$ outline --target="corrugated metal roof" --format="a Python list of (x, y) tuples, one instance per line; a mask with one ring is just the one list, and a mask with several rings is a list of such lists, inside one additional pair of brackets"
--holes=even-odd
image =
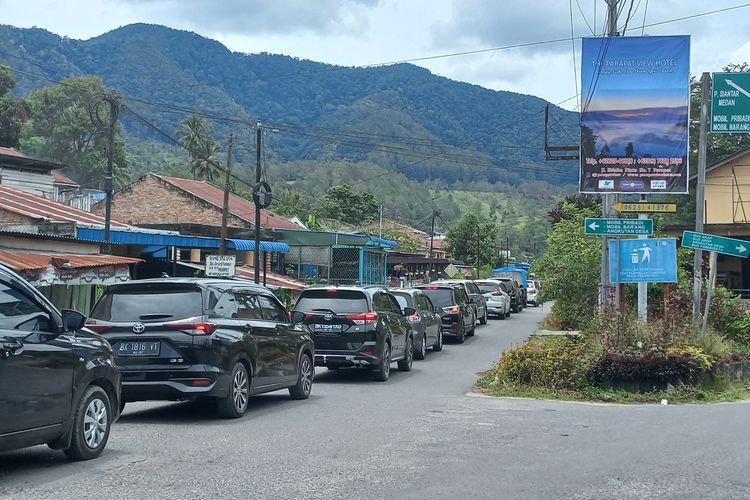
[(27, 159), (31, 159), (30, 157), (19, 151), (13, 148), (4, 147), (0, 147), (0, 155), (12, 156), (15, 157)]
[(79, 186), (79, 184), (68, 177), (62, 171), (58, 169), (54, 169), (50, 172), (56, 184), (59, 184), (71, 186)]
[[(113, 243), (143, 245), (172, 246), (187, 248), (220, 248), (220, 238), (205, 237), (176, 234), (169, 234), (162, 232), (151, 232), (123, 229), (113, 229), (110, 233), (110, 241)], [(104, 241), (104, 230), (99, 228), (77, 228), (76, 234), (79, 239), (94, 241)], [(252, 251), (255, 247), (255, 240), (227, 239), (227, 248), (244, 251)], [(277, 252), (290, 252), (289, 244), (278, 242), (260, 241), (260, 249), (264, 251)]]
[[(220, 209), (224, 208), (223, 203), (224, 192), (223, 188), (213, 185), (206, 181), (180, 178), (154, 174), (157, 178), (210, 204)], [(230, 193), (229, 205), (230, 213), (239, 218), (252, 224), (255, 220), (255, 206), (252, 202)], [(266, 210), (261, 210), (261, 228), (272, 229), (280, 228), (287, 229), (303, 229), (296, 224), (284, 218)]]
[(108, 255), (90, 255), (63, 253), (35, 252), (22, 250), (6, 250), (4, 249), (0, 251), (0, 262), (16, 270), (43, 270), (49, 267), (61, 267), (62, 264), (66, 263), (66, 267), (71, 269), (100, 267), (112, 265), (133, 264), (141, 262), (141, 259)]
[[(6, 211), (26, 216), (37, 220), (68, 221), (86, 224), (104, 225), (104, 217), (78, 209), (47, 199), (43, 197), (0, 185), (0, 211)], [(112, 220), (111, 227), (128, 227), (127, 225)]]
[[(287, 276), (270, 272), (266, 272), (266, 285), (273, 286), (299, 291), (303, 290), (309, 286), (306, 283)], [(254, 267), (244, 265), (236, 267), (236, 272), (237, 276), (250, 280), (254, 280), (255, 272)], [(263, 282), (263, 274), (261, 270), (261, 285)]]

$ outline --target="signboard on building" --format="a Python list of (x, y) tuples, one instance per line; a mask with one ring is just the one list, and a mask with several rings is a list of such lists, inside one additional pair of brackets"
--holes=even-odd
[(716, 73), (712, 74), (713, 84), (711, 114), (711, 125), (710, 129), (712, 133), (750, 133), (750, 73), (738, 73)]
[(582, 111), (581, 116), (580, 191), (586, 193), (688, 193), (689, 56), (690, 36), (664, 36), (632, 37), (613, 37), (584, 38), (582, 49)]
[[(610, 240), (609, 245), (609, 255), (610, 281), (625, 283), (651, 282), (656, 283), (677, 282), (676, 238), (650, 238), (648, 239), (632, 239)], [(619, 242), (619, 251), (616, 247)]]
[(236, 260), (236, 256), (232, 255), (208, 255), (206, 258), (205, 273), (206, 277), (231, 277), (235, 276)]

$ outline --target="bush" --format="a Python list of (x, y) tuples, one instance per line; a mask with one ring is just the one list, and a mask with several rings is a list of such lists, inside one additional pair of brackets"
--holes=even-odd
[(588, 380), (593, 384), (600, 386), (618, 386), (624, 384), (637, 384), (639, 388), (649, 390), (658, 385), (688, 383), (697, 381), (699, 376), (705, 373), (710, 369), (712, 362), (707, 355), (694, 346), (688, 346), (684, 348), (674, 348), (663, 354), (642, 354), (609, 352), (602, 355), (590, 365), (588, 372)]
[(725, 333), (729, 339), (735, 342), (746, 345), (750, 345), (750, 312), (746, 312), (732, 321), (726, 326)]
[(495, 368), (494, 372), (497, 379), (533, 387), (553, 390), (562, 389), (575, 389), (581, 387), (585, 384), (587, 367), (586, 363), (582, 358), (582, 350), (583, 342), (579, 339), (568, 337), (554, 337), (552, 338), (534, 338), (525, 344), (513, 350), (505, 352)]
[[(723, 333), (728, 331), (730, 327), (735, 321), (740, 320), (749, 312), (747, 307), (740, 296), (722, 286), (718, 286), (714, 288), (714, 292), (709, 312), (709, 324), (718, 331)], [(735, 324), (735, 328), (739, 326)]]

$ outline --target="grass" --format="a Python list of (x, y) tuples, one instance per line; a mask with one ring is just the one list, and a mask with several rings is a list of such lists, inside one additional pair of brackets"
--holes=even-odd
[(671, 390), (661, 390), (642, 393), (589, 386), (577, 391), (569, 390), (548, 390), (525, 386), (495, 379), (494, 372), (490, 370), (477, 383), (475, 387), (476, 392), (495, 397), (523, 397), (527, 398), (593, 402), (631, 404), (653, 403), (658, 405), (664, 398), (671, 404), (710, 403), (738, 401), (750, 398), (750, 386), (747, 382), (725, 379), (717, 379), (711, 382), (696, 386), (680, 385)]

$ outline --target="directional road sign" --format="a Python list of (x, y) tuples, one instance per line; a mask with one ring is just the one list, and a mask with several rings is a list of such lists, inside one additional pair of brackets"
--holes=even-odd
[(621, 212), (634, 212), (641, 213), (664, 212), (676, 212), (677, 208), (677, 204), (665, 203), (627, 203), (620, 202), (613, 204), (612, 208), (616, 211)]
[(740, 257), (748, 257), (750, 254), (750, 242), (738, 239), (690, 231), (683, 231), (682, 246), (685, 247), (715, 252)]
[(608, 235), (651, 235), (653, 232), (653, 221), (650, 219), (628, 219), (606, 218), (586, 218), (584, 224), (585, 234)]
[(750, 133), (750, 73), (713, 73), (713, 85), (711, 115), (711, 132), (718, 133)]
[[(648, 239), (630, 239), (610, 240), (609, 245), (610, 281), (624, 283), (647, 282), (677, 282), (676, 238), (650, 238)], [(617, 246), (619, 242), (619, 252)]]

